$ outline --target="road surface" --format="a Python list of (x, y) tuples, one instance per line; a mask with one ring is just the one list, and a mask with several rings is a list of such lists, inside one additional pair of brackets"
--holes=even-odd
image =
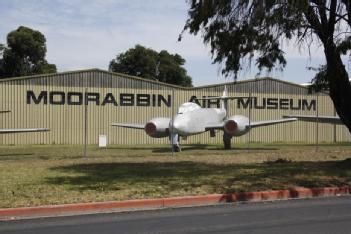
[(0, 234), (10, 233), (12, 234), (27, 233), (40, 234), (44, 233), (57, 234), (79, 234), (132, 233), (271, 233), (282, 233), (286, 234), (291, 233), (351, 233), (351, 196), (342, 196), (344, 197), (325, 198), (257, 203), (235, 204), (228, 204), (215, 206), (141, 211), (106, 214), (82, 215), (78, 216), (32, 219), (0, 222)]

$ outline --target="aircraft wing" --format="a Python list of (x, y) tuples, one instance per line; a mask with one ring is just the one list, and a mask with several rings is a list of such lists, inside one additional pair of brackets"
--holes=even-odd
[(337, 116), (318, 116), (305, 115), (307, 116), (301, 115), (284, 115), (283, 118), (296, 118), (299, 120), (311, 122), (327, 123), (342, 124), (343, 124), (339, 117)]
[(223, 129), (223, 124), (225, 123), (219, 123), (215, 124), (211, 124), (205, 128), (206, 130), (219, 129)]
[[(252, 122), (250, 123), (250, 127), (253, 128), (258, 127), (271, 125), (288, 122), (297, 121), (297, 118), (286, 118), (284, 119), (272, 120), (262, 121), (258, 121)], [(210, 125), (206, 127), (206, 130), (217, 129), (223, 129), (223, 123), (220, 123), (216, 124)], [(249, 127), (249, 125), (246, 126)]]
[(143, 129), (145, 128), (145, 124), (140, 124), (124, 123), (112, 123), (111, 126), (123, 127), (126, 128), (139, 129)]
[(29, 128), (27, 129), (0, 129), (0, 134), (16, 133), (33, 132), (42, 132), (49, 131), (49, 129), (45, 128)]
[[(259, 121), (251, 122), (250, 125), (251, 128), (259, 127), (264, 126), (272, 125), (282, 123), (288, 122), (297, 121), (297, 118), (284, 118), (286, 119), (271, 120), (263, 121)], [(247, 127), (249, 127), (248, 125)]]

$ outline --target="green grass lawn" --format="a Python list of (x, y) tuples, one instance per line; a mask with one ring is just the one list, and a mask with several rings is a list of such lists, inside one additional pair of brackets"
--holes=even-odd
[(93, 145), (88, 148), (88, 156), (84, 159), (82, 147), (54, 145), (46, 146), (0, 146), (0, 207), (18, 207), (83, 202), (165, 197), (217, 193), (225, 193), (289, 188), (298, 186), (307, 187), (335, 186), (348, 185), (351, 180), (351, 162), (346, 158), (351, 158), (351, 144), (324, 144), (319, 147), (317, 152), (315, 146), (306, 144), (257, 144), (250, 144), (250, 150), (246, 150), (246, 145), (237, 145), (235, 149), (227, 151), (222, 150), (222, 145), (193, 145), (183, 146), (183, 151), (172, 156), (169, 146), (110, 146), (106, 149), (99, 149)]

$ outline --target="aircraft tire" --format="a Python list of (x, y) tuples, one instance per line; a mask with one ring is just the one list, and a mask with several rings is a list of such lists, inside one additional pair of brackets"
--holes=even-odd
[(231, 149), (231, 137), (225, 134), (223, 136), (224, 149), (227, 150)]
[(181, 152), (181, 147), (180, 149), (179, 145), (173, 145), (173, 151), (176, 152)]

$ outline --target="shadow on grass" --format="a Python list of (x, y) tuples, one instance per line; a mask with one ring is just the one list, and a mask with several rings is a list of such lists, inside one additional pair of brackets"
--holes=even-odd
[[(279, 148), (273, 147), (252, 147), (248, 148), (242, 147), (237, 147), (233, 146), (231, 150), (224, 150), (224, 146), (218, 145), (218, 146), (202, 144), (186, 144), (184, 145), (180, 145), (182, 151), (189, 151), (204, 150), (204, 149), (212, 151), (242, 151), (248, 150), (255, 151), (268, 151), (279, 150)], [(148, 151), (148, 150), (152, 152), (153, 153), (171, 153), (172, 149), (171, 145), (167, 146), (168, 145), (163, 145), (160, 147), (156, 146), (152, 147), (134, 147), (136, 148), (130, 147), (110, 147), (106, 150), (123, 150)]]
[(338, 186), (346, 184), (351, 178), (351, 169), (341, 169), (335, 161), (329, 162), (303, 162), (248, 164), (218, 165), (202, 163), (188, 162), (171, 162), (119, 163), (91, 163), (57, 167), (50, 169), (59, 172), (59, 176), (46, 178), (46, 183), (57, 185), (63, 185), (72, 190), (91, 190), (104, 191), (131, 190), (154, 191), (159, 190), (161, 194), (166, 194), (170, 192), (179, 190), (192, 191), (197, 188), (201, 188), (206, 187), (206, 192), (211, 193), (230, 193), (234, 192), (289, 188), (295, 186), (309, 187)]
[(109, 146), (105, 149), (108, 150), (140, 150), (142, 151), (147, 150), (151, 150), (154, 148), (150, 146), (148, 147), (141, 147), (143, 146), (137, 147), (126, 147), (128, 146), (123, 147), (115, 146), (117, 147)]
[[(188, 144), (186, 145), (180, 145), (181, 149), (181, 151), (190, 151), (201, 150), (208, 149), (209, 146), (204, 144), (194, 144), (190, 145)], [(172, 151), (172, 147), (171, 145), (167, 146), (169, 147), (165, 146), (161, 148), (156, 148), (152, 150), (152, 152), (157, 153), (171, 153)]]
[[(314, 147), (317, 145), (314, 143), (269, 143), (268, 146), (287, 147)], [(345, 142), (327, 143), (322, 142), (318, 144), (318, 146), (323, 147), (330, 147), (347, 146), (351, 146), (351, 143), (349, 142)]]
[(5, 154), (0, 154), (0, 157), (4, 157), (19, 156), (30, 156), (34, 154), (32, 153), (18, 153), (10, 154), (12, 153), (8, 154), (9, 153)]
[(47, 156), (49, 155), (43, 155), (32, 153), (29, 153), (25, 154), (8, 154), (0, 155), (0, 161), (17, 161), (36, 160), (46, 160), (57, 159), (55, 160), (62, 159), (79, 159), (83, 157), (84, 156), (78, 156), (66, 155), (68, 156), (62, 155), (53, 155)]
[[(163, 145), (157, 146), (159, 145), (152, 146), (142, 147), (108, 147), (107, 150), (130, 150), (135, 151), (133, 150), (140, 151), (150, 151), (153, 153), (171, 153), (172, 151), (172, 147), (169, 143), (169, 145)], [(182, 150), (182, 151), (201, 150), (211, 147), (212, 147), (212, 145), (200, 144), (186, 144), (184, 145), (180, 145)], [(220, 150), (220, 148), (217, 149), (218, 150)], [(212, 149), (215, 150), (216, 150), (216, 149)]]
[[(159, 146), (155, 145), (156, 146), (140, 147), (108, 147), (107, 150), (122, 150), (141, 151), (149, 151), (155, 153), (167, 153), (172, 152), (172, 146), (170, 145), (163, 145)], [(198, 145), (181, 145), (182, 151), (195, 150), (201, 150), (206, 148), (209, 146), (200, 144)]]
[(12, 153), (8, 153), (6, 154), (0, 154), (0, 161), (14, 160), (23, 159), (23, 157), (29, 156), (33, 156), (35, 154), (31, 153), (16, 153), (10, 154)]
[(239, 148), (235, 147), (231, 147), (233, 148), (229, 150), (224, 150), (224, 148), (220, 149), (222, 148), (214, 149), (207, 149), (210, 150), (215, 150), (232, 151), (271, 151), (280, 150), (279, 148), (267, 147), (255, 147), (245, 148), (241, 147)]

